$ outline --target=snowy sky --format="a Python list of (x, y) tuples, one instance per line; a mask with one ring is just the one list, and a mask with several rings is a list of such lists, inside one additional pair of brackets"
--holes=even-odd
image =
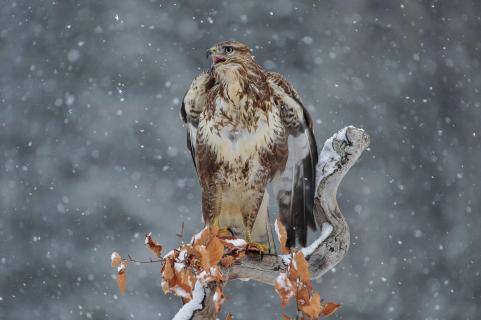
[[(184, 221), (186, 236), (200, 230), (200, 190), (185, 142), (185, 131), (178, 116), (182, 96), (195, 75), (208, 66), (204, 51), (220, 40), (235, 39), (252, 46), (256, 60), (266, 68), (284, 74), (298, 90), (315, 120), (316, 137), (319, 145), (340, 128), (350, 124), (364, 128), (371, 136), (371, 146), (340, 186), (339, 202), (350, 224), (352, 244), (347, 257), (315, 287), (323, 298), (343, 305), (333, 319), (481, 319), (480, 202), (481, 108), (481, 1), (451, 1), (249, 1), (158, 1), (154, 0), (52, 1), (2, 1), (0, 18), (0, 319), (170, 319), (180, 307), (179, 299), (162, 295), (158, 265), (129, 266), (127, 295), (119, 296), (109, 259), (113, 250), (140, 258), (150, 257), (143, 244), (145, 233), (152, 231), (153, 237), (169, 249), (179, 244), (176, 235)], [(283, 309), (273, 288), (251, 282), (231, 282), (228, 287), (223, 310), (232, 312), (239, 319), (278, 319)]]

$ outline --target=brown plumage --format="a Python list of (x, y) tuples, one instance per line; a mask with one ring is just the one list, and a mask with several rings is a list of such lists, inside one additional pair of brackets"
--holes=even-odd
[(312, 122), (295, 89), (279, 74), (266, 71), (255, 62), (248, 47), (236, 41), (227, 41), (218, 44), (207, 51), (213, 63), (210, 70), (202, 73), (194, 79), (184, 98), (181, 113), (182, 118), (188, 126), (187, 143), (192, 155), (202, 189), (202, 207), (204, 223), (243, 232), (247, 241), (267, 242), (272, 250), (272, 240), (267, 212), (268, 195), (266, 187), (271, 181), (279, 204), (280, 216), (288, 231), (288, 246), (294, 246), (297, 238), (304, 247), (307, 237), (307, 227), (316, 228), (312, 211), (314, 196), (315, 168), (317, 161), (317, 148), (312, 129)]

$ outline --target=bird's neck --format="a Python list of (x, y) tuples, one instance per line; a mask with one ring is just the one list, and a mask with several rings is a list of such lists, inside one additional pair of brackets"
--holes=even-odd
[(265, 74), (264, 73), (261, 68), (256, 65), (246, 65), (234, 64), (236, 65), (217, 68), (213, 74), (220, 86), (221, 94), (230, 102), (239, 107), (251, 105), (250, 103), (246, 104), (247, 99), (256, 100), (256, 102), (261, 102), (268, 94), (267, 90), (268, 88)]

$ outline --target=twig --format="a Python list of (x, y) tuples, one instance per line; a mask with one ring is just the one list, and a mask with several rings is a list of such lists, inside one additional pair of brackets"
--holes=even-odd
[(175, 235), (181, 239), (183, 239), (184, 227), (184, 222), (182, 222), (181, 228), (180, 232)]
[(129, 255), (127, 261), (141, 264), (156, 263), (164, 263), (165, 261), (166, 260), (162, 258), (156, 259), (155, 260), (151, 258), (149, 260), (145, 260), (141, 261), (142, 260), (137, 260), (133, 258)]

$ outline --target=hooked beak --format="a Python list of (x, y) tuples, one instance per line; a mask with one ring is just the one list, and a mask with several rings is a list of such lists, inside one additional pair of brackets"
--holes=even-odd
[(206, 51), (206, 59), (208, 59), (211, 55), (215, 54), (216, 50), (216, 48), (214, 47), (210, 48)]
[(212, 57), (212, 61), (213, 65), (217, 64), (218, 63), (226, 61), (226, 59), (224, 56), (220, 55), (217, 54), (217, 49), (216, 47), (212, 47), (206, 51), (206, 58)]

